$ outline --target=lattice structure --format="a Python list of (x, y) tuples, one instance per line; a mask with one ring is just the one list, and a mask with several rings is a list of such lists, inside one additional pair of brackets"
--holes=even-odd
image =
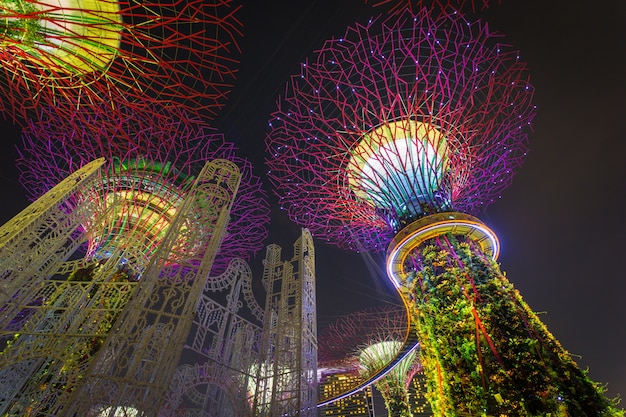
[[(67, 301), (76, 296), (71, 284), (65, 286), (57, 281), (46, 281), (84, 241), (79, 232), (91, 215), (89, 204), (76, 208), (75, 201), (100, 181), (100, 169), (104, 161), (98, 160), (78, 170), (0, 228), (0, 256), (2, 268), (2, 322), (0, 334), (0, 344), (2, 351), (0, 358), (0, 414), (5, 415), (26, 415), (32, 405), (41, 402), (51, 395), (41, 392), (47, 390), (45, 377), (61, 372), (58, 361), (70, 360), (71, 352), (57, 349), (57, 358), (47, 358), (36, 354), (43, 349), (53, 350), (59, 343), (49, 335), (57, 328), (72, 327), (71, 331), (75, 331), (74, 324), (81, 322), (81, 318), (73, 317), (66, 309)], [(77, 344), (84, 346), (96, 337), (87, 335)], [(44, 370), (39, 381), (30, 381), (39, 368)], [(14, 402), (15, 396), (21, 394), (21, 401)], [(52, 387), (48, 391), (59, 391), (59, 387)], [(81, 292), (85, 288), (74, 288)]]
[[(353, 375), (361, 373), (367, 376), (377, 372), (397, 356), (408, 331), (406, 313), (402, 307), (381, 308), (362, 311), (343, 317), (331, 325), (320, 334), (318, 345), (318, 352), (320, 367), (326, 367), (329, 371), (321, 373), (326, 384), (336, 381), (332, 376), (336, 370), (341, 369), (341, 374), (346, 374), (350, 369)], [(374, 384), (382, 394), (390, 417), (395, 416), (412, 416), (412, 410), (419, 407), (412, 405), (409, 393), (410, 382), (421, 369), (421, 364), (414, 350)], [(353, 405), (354, 401), (349, 397), (325, 407), (322, 411), (322, 415), (335, 415), (338, 408), (344, 408), (347, 404)]]
[[(64, 415), (70, 397), (81, 385), (93, 358), (100, 350), (122, 310), (131, 306), (130, 299), (140, 285), (145, 286), (159, 274), (142, 264), (153, 257), (145, 252), (148, 245), (141, 241), (152, 222), (149, 218), (143, 226), (137, 221), (134, 228), (116, 230), (128, 238), (128, 242), (117, 236), (112, 239), (105, 239), (83, 259), (68, 260), (88, 237), (93, 241), (94, 233), (105, 233), (112, 217), (119, 218), (119, 202), (101, 211), (93, 191), (101, 189), (106, 182), (102, 177), (103, 159), (87, 165), (56, 187), (3, 227), (3, 257), (28, 260), (32, 266), (23, 277), (24, 267), (7, 262), (6, 278), (12, 278), (23, 285), (5, 286), (5, 294), (9, 299), (3, 307), (2, 351), (0, 355), (1, 409), (5, 415)], [(216, 185), (204, 186), (204, 192), (192, 193), (198, 186), (198, 179), (194, 188), (179, 181), (176, 195), (183, 203), (168, 209), (175, 211), (161, 241), (149, 241), (150, 245), (157, 244), (156, 254), (163, 251), (162, 244), (173, 246), (168, 265), (179, 273), (190, 273), (187, 263), (203, 253), (202, 246), (193, 239), (214, 237), (204, 265), (190, 264), (204, 274), (210, 268), (226, 222), (233, 195), (239, 183), (239, 172), (231, 162), (223, 161), (207, 165), (205, 181), (213, 181)], [(150, 172), (154, 165), (136, 165), (117, 171), (119, 178), (137, 178)], [(154, 330), (168, 331), (161, 323), (146, 323)], [(175, 180), (180, 179), (181, 171), (169, 177), (173, 192)], [(209, 216), (216, 209), (220, 216), (213, 225)], [(161, 186), (167, 187), (167, 173), (162, 169)], [(161, 190), (152, 182), (152, 196), (158, 196)], [(174, 356), (181, 351), (172, 344), (167, 347)], [(135, 337), (145, 337), (146, 329), (139, 329)], [(229, 195), (227, 208), (222, 210), (224, 196)], [(184, 332), (185, 320), (176, 329)], [(214, 198), (216, 206), (212, 208), (210, 196)], [(132, 211), (126, 214), (130, 219), (136, 213)], [(12, 268), (17, 268), (18, 274), (12, 274)], [(194, 307), (196, 303), (192, 300), (187, 303)], [(228, 190), (216, 193), (228, 185)], [(113, 338), (121, 337), (114, 332)]]
[(281, 248), (276, 245), (268, 245), (264, 265), (263, 283), (267, 293), (261, 351), (261, 360), (256, 370), (255, 395), (253, 405), (253, 415), (270, 417), (284, 415), (315, 416), (317, 399), (317, 334), (316, 329), (314, 248), (311, 234), (304, 228), (302, 234), (294, 246), (294, 256), (291, 261), (281, 261)]
[[(17, 164), (21, 174), (20, 180), (32, 197), (37, 197), (82, 164), (101, 156), (107, 158), (107, 171), (104, 182), (94, 199), (98, 202), (100, 213), (115, 208), (117, 214), (110, 217), (106, 230), (93, 233), (90, 242), (90, 253), (97, 251), (99, 246), (118, 236), (125, 240), (129, 238), (130, 230), (143, 236), (138, 241), (146, 240), (146, 236), (152, 236), (141, 256), (147, 259), (166, 229), (173, 210), (180, 200), (177, 189), (194, 178), (194, 166), (213, 159), (230, 159), (238, 165), (242, 173), (242, 182), (231, 212), (231, 219), (212, 273), (216, 275), (223, 271), (232, 258), (247, 258), (260, 249), (266, 236), (269, 219), (269, 207), (259, 178), (253, 175), (250, 162), (235, 155), (233, 145), (225, 142), (223, 136), (207, 125), (198, 114), (173, 106), (166, 107), (153, 104), (126, 104), (123, 99), (114, 100), (116, 111), (108, 111), (104, 104), (95, 113), (74, 111), (69, 119), (62, 119), (53, 108), (42, 109), (37, 120), (30, 120), (22, 134), (23, 144)], [(126, 214), (143, 219), (137, 222), (127, 221)], [(124, 173), (127, 167), (137, 167), (132, 175)]]
[(224, 160), (208, 161), (195, 180), (177, 211), (162, 243), (152, 257), (141, 278), (141, 284), (117, 321), (115, 332), (108, 337), (85, 373), (81, 382), (64, 405), (65, 415), (97, 416), (135, 413), (142, 416), (153, 416), (157, 414), (180, 357), (185, 339), (192, 325), (193, 313), (201, 294), (218, 248), (240, 180), (240, 174), (235, 164)]
[(238, 8), (229, 0), (206, 1), (202, 0), (183, 1), (175, 0), (155, 2), (95, 0), (88, 1), (60, 0), (53, 2), (42, 0), (3, 0), (0, 4), (0, 62), (0, 90), (6, 101), (1, 103), (0, 112), (16, 120), (43, 105), (68, 105), (72, 108), (84, 107), (94, 103), (106, 103), (110, 97), (125, 96), (129, 101), (149, 99), (187, 105), (191, 108), (205, 108), (209, 117), (222, 107), (234, 79), (241, 25), (236, 16)]
[[(5, 295), (10, 298), (3, 308), (5, 323), (2, 333), (3, 347), (0, 363), (3, 398), (0, 402), (1, 411), (10, 415), (60, 415), (69, 395), (77, 388), (93, 357), (99, 350), (114, 323), (134, 292), (142, 275), (148, 255), (136, 250), (138, 246), (145, 250), (146, 245), (133, 245), (148, 228), (141, 226), (118, 231), (130, 239), (127, 246), (119, 236), (106, 240), (84, 259), (66, 261), (90, 235), (93, 241), (93, 232), (101, 233), (119, 213), (119, 204), (110, 203), (108, 209), (99, 211), (100, 205), (95, 202), (94, 191), (103, 187), (102, 171), (104, 160), (97, 160), (78, 171), (48, 193), (3, 227), (5, 257), (18, 258), (15, 249), (20, 249), (33, 266), (26, 270), (27, 276), (11, 274), (14, 267), (22, 275), (25, 269), (19, 265), (3, 264), (13, 268), (5, 270), (4, 275), (15, 280), (12, 287), (5, 286)], [(176, 243), (177, 251), (196, 247), (184, 245), (191, 243), (186, 232)], [(123, 172), (130, 177), (151, 170), (136, 166)], [(198, 222), (197, 218), (182, 224), (185, 231), (190, 229)], [(195, 227), (197, 233), (207, 233), (207, 224)], [(184, 200), (185, 186), (180, 186), (177, 196)], [(158, 190), (153, 187), (152, 192), (158, 196)], [(181, 216), (176, 213), (173, 220)], [(161, 176), (162, 183), (168, 182)], [(171, 180), (179, 178), (178, 173)]]
[[(211, 416), (230, 417), (249, 416), (251, 411), (254, 376), (250, 374), (259, 360), (259, 351), (262, 329), (263, 311), (256, 301), (252, 292), (252, 274), (249, 266), (242, 259), (234, 259), (222, 276), (208, 280), (197, 306), (192, 329), (187, 338), (187, 343), (167, 394), (160, 416)], [(256, 324), (242, 317), (242, 313), (251, 314), (256, 318)], [(240, 311), (245, 304), (247, 310)]]
[[(24, 302), (30, 295), (29, 291), (40, 286), (42, 280), (53, 274), (59, 262), (63, 261), (83, 243), (79, 235), (83, 224), (91, 218), (92, 208), (88, 205), (76, 207), (74, 202), (82, 197), (100, 181), (100, 168), (105, 161), (101, 159), (92, 162), (77, 170), (0, 228), (0, 258), (1, 272), (0, 303), (3, 307), (3, 317), (7, 317), (6, 311), (12, 301)], [(6, 328), (10, 322), (3, 321), (1, 327)]]
[(315, 236), (346, 248), (383, 251), (397, 231), (413, 219), (429, 214), (452, 209), (472, 213), (481, 212), (508, 185), (526, 150), (527, 128), (533, 117), (532, 88), (528, 83), (524, 64), (518, 60), (518, 52), (498, 43), (502, 38), (490, 33), (486, 25), (469, 22), (457, 15), (444, 15), (435, 19), (424, 13), (415, 16), (409, 13), (349, 29), (344, 37), (327, 42), (314, 59), (302, 65), (301, 74), (293, 77), (271, 121), (272, 129), (267, 141), (270, 178), (276, 186), (281, 203), (291, 218), (309, 228)]
[[(580, 371), (519, 296), (512, 301), (511, 288), (491, 259), (498, 257), (498, 238), (480, 220), (465, 213), (480, 213), (508, 185), (526, 150), (527, 130), (535, 114), (525, 66), (519, 59), (517, 52), (508, 47), (481, 22), (470, 22), (454, 12), (434, 17), (424, 10), (415, 16), (408, 11), (381, 22), (374, 21), (349, 28), (345, 36), (327, 42), (314, 59), (302, 65), (301, 74), (293, 77), (270, 123), (273, 129), (268, 138), (270, 176), (290, 217), (320, 237), (343, 247), (379, 251), (387, 247), (387, 274), (417, 318), (417, 328), (434, 414), (450, 416), (492, 414), (538, 415), (550, 413), (594, 415), (613, 414), (613, 407)], [(442, 336), (441, 315), (448, 315), (450, 323), (471, 323), (454, 337)], [(459, 371), (461, 363), (470, 363), (472, 371)], [(536, 384), (527, 384), (533, 376), (538, 378)]]

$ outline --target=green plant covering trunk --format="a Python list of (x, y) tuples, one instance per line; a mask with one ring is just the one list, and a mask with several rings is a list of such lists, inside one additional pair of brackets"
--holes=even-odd
[(614, 403), (603, 395), (603, 387), (590, 380), (529, 307), (500, 270), (498, 265), (482, 253), (479, 247), (458, 237), (447, 235), (424, 243), (412, 259), (415, 270), (408, 283), (415, 305), (416, 324), (421, 346), (421, 355), (428, 381), (428, 395), (435, 416), (521, 416), (572, 417), (623, 416)]
[(376, 383), (376, 386), (382, 394), (388, 413), (388, 417), (413, 417), (410, 407), (408, 391), (404, 385), (392, 384), (385, 382)]

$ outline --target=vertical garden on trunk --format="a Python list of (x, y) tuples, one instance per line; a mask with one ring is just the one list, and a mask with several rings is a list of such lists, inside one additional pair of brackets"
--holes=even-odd
[(416, 268), (410, 279), (411, 296), (415, 298), (416, 324), (422, 348), (422, 361), (429, 380), (430, 401), (436, 416), (569, 416), (614, 416), (623, 415), (603, 393), (603, 387), (590, 380), (525, 302), (494, 261), (485, 256), (479, 246), (461, 237), (448, 234), (425, 242), (413, 260)]

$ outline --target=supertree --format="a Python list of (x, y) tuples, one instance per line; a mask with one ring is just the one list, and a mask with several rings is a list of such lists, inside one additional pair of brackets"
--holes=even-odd
[[(84, 236), (84, 254), (63, 249), (59, 262), (45, 261), (45, 253), (32, 254), (34, 264), (52, 264), (50, 272), (13, 278), (21, 287), (5, 293), (8, 298), (4, 308), (3, 340), (7, 343), (0, 356), (2, 370), (0, 380), (7, 397), (0, 398), (0, 408), (15, 413), (26, 411), (54, 415), (78, 404), (72, 395), (84, 400), (82, 390), (97, 385), (100, 377), (87, 372), (95, 366), (118, 365), (106, 376), (120, 388), (94, 404), (84, 404), (79, 414), (112, 406), (119, 404), (143, 408), (145, 415), (155, 415), (147, 407), (157, 407), (175, 366), (193, 316), (193, 311), (203, 287), (224, 287), (219, 276), (209, 277), (210, 270), (221, 271), (232, 257), (258, 249), (264, 236), (269, 212), (257, 177), (252, 175), (250, 164), (234, 155), (234, 148), (196, 116), (177, 107), (165, 108), (151, 104), (127, 106), (116, 103), (117, 112), (90, 114), (80, 111), (71, 120), (62, 120), (50, 109), (28, 125), (23, 133), (24, 145), (18, 165), (23, 173), (21, 180), (35, 196), (98, 155), (106, 155), (100, 178), (68, 200), (60, 211), (53, 215), (53, 232), (39, 239), (41, 248), (70, 246), (66, 240), (81, 242), (74, 236)], [(153, 370), (161, 370), (156, 383), (152, 375), (150, 387), (139, 399), (119, 398), (138, 389), (134, 386), (123, 391), (122, 386), (142, 383), (140, 375), (120, 376), (114, 373), (128, 366), (132, 338), (143, 339), (144, 348), (133, 348), (132, 360), (146, 360), (145, 355), (159, 354), (163, 360)], [(215, 200), (228, 201), (237, 187), (242, 191), (237, 210), (223, 211)], [(60, 220), (65, 214), (83, 212), (82, 220), (65, 232), (68, 222)], [(243, 188), (227, 174), (238, 164), (244, 173)], [(206, 256), (213, 257), (222, 243), (217, 262), (204, 260)], [(217, 161), (198, 169), (203, 162), (229, 160), (224, 168)], [(234, 217), (227, 227), (224, 215)], [(147, 292), (152, 295), (147, 300), (140, 297)], [(68, 255), (76, 260), (63, 263)], [(225, 229), (232, 238), (223, 238)], [(54, 313), (62, 307), (63, 314)], [(50, 275), (58, 277), (44, 281)]]
[(125, 96), (129, 101), (146, 99), (184, 103), (193, 108), (204, 107), (208, 116), (214, 115), (221, 107), (234, 79), (241, 25), (235, 14), (239, 8), (229, 0), (206, 1), (198, 0), (187, 1), (171, 0), (157, 2), (101, 0), (84, 1), (72, 0), (3, 0), (0, 4), (0, 60), (2, 67), (0, 74), (0, 89), (4, 98), (0, 106), (0, 112), (18, 122), (43, 105), (82, 107), (95, 103), (106, 102), (109, 96)]
[[(320, 333), (318, 344), (318, 352), (320, 367), (327, 366), (332, 369), (356, 370), (366, 375), (370, 375), (385, 367), (398, 353), (409, 329), (407, 325), (406, 312), (402, 307), (388, 306), (361, 311), (342, 317)], [(390, 371), (374, 383), (383, 396), (389, 416), (412, 416), (409, 386), (414, 376), (422, 370), (416, 348), (407, 355)]]
[(292, 219), (310, 229), (314, 235), (347, 249), (381, 251), (387, 246), (387, 274), (415, 315), (425, 371), (428, 377), (430, 401), (436, 416), (497, 414), (516, 415), (610, 415), (616, 411), (614, 405), (602, 395), (602, 389), (588, 379), (511, 286), (494, 261), (500, 248), (496, 235), (474, 216), (484, 210), (507, 187), (526, 152), (527, 131), (535, 113), (525, 64), (520, 61), (518, 52), (506, 45), (481, 22), (470, 22), (455, 11), (434, 16), (423, 10), (416, 15), (410, 12), (348, 28), (345, 36), (327, 42), (314, 59), (301, 65), (301, 73), (293, 77), (270, 122), (271, 130), (267, 139), (269, 174), (282, 204)]
[[(60, 118), (55, 109), (49, 107), (41, 110), (38, 119), (29, 121), (22, 134), (23, 143), (17, 165), (21, 173), (20, 180), (32, 199), (37, 198), (67, 175), (86, 163), (99, 157), (106, 157), (109, 177), (97, 198), (103, 213), (115, 206), (115, 215), (108, 218), (104, 229), (93, 232), (88, 251), (90, 257), (107, 247), (109, 251), (115, 239), (127, 240), (130, 234), (139, 233), (145, 243), (137, 257), (146, 260), (158, 244), (178, 201), (175, 190), (186, 177), (192, 177), (193, 165), (205, 160), (226, 159), (236, 162), (242, 173), (242, 180), (232, 208), (230, 221), (212, 270), (213, 276), (222, 273), (232, 258), (248, 259), (261, 248), (266, 237), (269, 220), (269, 207), (259, 178), (253, 174), (251, 162), (236, 155), (236, 149), (205, 122), (199, 114), (176, 106), (162, 106), (150, 103), (126, 104), (123, 98), (114, 101), (115, 112), (107, 110), (109, 103), (102, 103), (96, 112), (74, 111), (69, 119)], [(133, 181), (121, 180), (118, 175), (128, 169), (137, 169), (139, 178)], [(164, 178), (162, 189), (158, 188), (160, 175)], [(167, 177), (180, 176), (173, 184)], [(136, 217), (139, 221), (129, 221), (128, 215)], [(149, 195), (141, 190), (148, 187)]]

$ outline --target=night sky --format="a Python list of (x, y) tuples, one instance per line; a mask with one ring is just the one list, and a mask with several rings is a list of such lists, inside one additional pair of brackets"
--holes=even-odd
[[(538, 111), (530, 138), (530, 153), (508, 190), (480, 218), (498, 234), (502, 248), (499, 262), (520, 293), (583, 369), (589, 368), (592, 379), (608, 385), (608, 396), (626, 395), (626, 209), (626, 3), (621, 0), (609, 0), (556, 2), (543, 0), (502, 0), (502, 5), (493, 0), (490, 9), (477, 14), (521, 52), (521, 58), (528, 63)], [(255, 162), (258, 175), (264, 176), (264, 138), (268, 130), (267, 123), (290, 74), (298, 73), (300, 63), (332, 36), (342, 36), (347, 26), (383, 12), (355, 0), (302, 1), (298, 0), (245, 1), (239, 17), (244, 22), (240, 71), (226, 108), (213, 124), (241, 149), (241, 154)], [(383, 256), (355, 254), (316, 242), (318, 319), (321, 326), (349, 312), (377, 305), (400, 302), (383, 274)], [(18, 131), (8, 126), (1, 133), (6, 148), (0, 157), (0, 187), (4, 193), (0, 221), (4, 222), (27, 205), (13, 166)], [(268, 243), (278, 243), (288, 255), (300, 230), (276, 208), (276, 198), (269, 192), (274, 212)], [(251, 262), (259, 281), (263, 251)]]

